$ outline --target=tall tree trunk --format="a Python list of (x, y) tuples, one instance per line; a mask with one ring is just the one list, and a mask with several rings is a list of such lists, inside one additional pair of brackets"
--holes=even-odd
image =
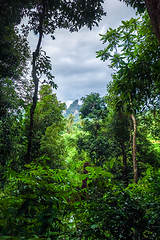
[(135, 230), (134, 235), (134, 240), (138, 240), (138, 232), (139, 231)]
[[(88, 177), (86, 177), (83, 181), (82, 179), (82, 184), (81, 188), (82, 190), (87, 188), (87, 183)], [(88, 171), (84, 168), (90, 165), (89, 164), (89, 163), (84, 163), (83, 170), (83, 174), (88, 174)], [(87, 195), (86, 192), (82, 192), (81, 196), (81, 200), (86, 200)]]
[(35, 52), (33, 52), (32, 63), (32, 76), (34, 84), (34, 93), (32, 105), (30, 111), (30, 121), (29, 130), (28, 143), (27, 152), (25, 160), (25, 163), (30, 163), (32, 160), (31, 154), (32, 148), (33, 130), (34, 117), (34, 113), (36, 108), (38, 97), (38, 90), (39, 80), (36, 74), (36, 61), (39, 55), (40, 51), (41, 43), (42, 43), (43, 31), (43, 25), (44, 13), (44, 9), (43, 12), (40, 17), (39, 30), (39, 37), (37, 45)]
[(160, 43), (160, 0), (145, 0), (145, 4), (150, 18), (152, 24), (157, 40), (158, 38), (159, 45)]
[(133, 138), (132, 153), (133, 163), (134, 179), (134, 183), (137, 183), (138, 181), (138, 176), (137, 163), (136, 154), (137, 156), (136, 141), (136, 134), (137, 130), (136, 121), (134, 114), (132, 112), (131, 117), (133, 124)]
[(127, 165), (126, 150), (125, 149), (124, 138), (121, 143), (121, 146), (123, 158), (123, 178), (125, 186), (127, 187), (128, 185), (127, 170)]

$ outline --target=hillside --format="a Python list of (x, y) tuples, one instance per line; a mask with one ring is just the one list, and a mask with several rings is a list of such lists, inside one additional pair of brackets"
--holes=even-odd
[(81, 107), (82, 106), (78, 104), (78, 99), (77, 99), (73, 101), (67, 109), (66, 107), (66, 111), (65, 109), (63, 113), (64, 117), (66, 117), (67, 118), (69, 114), (73, 114), (75, 117), (74, 121), (78, 121), (79, 119), (79, 111)]

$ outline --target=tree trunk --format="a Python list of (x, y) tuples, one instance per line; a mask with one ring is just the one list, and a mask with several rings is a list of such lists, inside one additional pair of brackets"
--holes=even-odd
[(42, 42), (43, 32), (43, 24), (44, 12), (43, 12), (40, 17), (39, 32), (39, 37), (37, 46), (35, 52), (33, 52), (32, 63), (32, 76), (34, 84), (34, 93), (32, 105), (30, 111), (30, 123), (29, 128), (28, 143), (27, 152), (25, 160), (25, 163), (29, 164), (32, 160), (31, 152), (32, 150), (32, 146), (33, 132), (34, 114), (35, 111), (38, 98), (38, 90), (39, 80), (36, 74), (36, 61), (39, 55), (40, 51), (40, 47)]
[(124, 139), (121, 143), (121, 146), (123, 158), (123, 177), (125, 186), (127, 187), (128, 185), (127, 170), (127, 161), (125, 148)]
[(133, 124), (133, 138), (132, 153), (133, 163), (134, 179), (134, 183), (137, 183), (138, 181), (138, 176), (137, 163), (136, 154), (137, 156), (136, 141), (136, 130), (137, 132), (136, 120), (133, 113), (132, 112), (131, 117)]
[(138, 240), (138, 232), (139, 231), (135, 230), (134, 235), (134, 240)]
[[(87, 188), (87, 183), (88, 177), (86, 177), (83, 181), (82, 179), (82, 184), (81, 188), (82, 190)], [(88, 171), (84, 168), (90, 165), (89, 164), (89, 163), (84, 163), (83, 170), (83, 174), (88, 174)], [(81, 196), (81, 200), (86, 200), (87, 194), (86, 196), (86, 192), (82, 192)]]
[(145, 4), (150, 18), (152, 24), (157, 40), (158, 38), (159, 45), (160, 43), (160, 0), (145, 0)]

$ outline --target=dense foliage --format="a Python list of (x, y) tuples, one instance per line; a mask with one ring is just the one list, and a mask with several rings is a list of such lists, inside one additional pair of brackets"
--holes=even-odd
[[(159, 215), (160, 201), (160, 157), (159, 86), (159, 58), (160, 50), (147, 13), (142, 14), (141, 18), (125, 21), (116, 29), (109, 29), (102, 37), (103, 43), (107, 45), (104, 50), (99, 51), (98, 56), (104, 61), (110, 59), (110, 67), (114, 69), (113, 80), (108, 86), (106, 96), (101, 97), (99, 93), (93, 93), (82, 97), (82, 106), (80, 107), (77, 100), (72, 104), (66, 118), (62, 114), (65, 108), (65, 104), (60, 102), (52, 92), (52, 88), (56, 86), (52, 78), (50, 58), (45, 53), (39, 49), (43, 34), (54, 34), (55, 28), (60, 27), (68, 28), (72, 31), (77, 30), (84, 25), (91, 27), (98, 22), (104, 13), (100, 1), (54, 1), (26, 1), (22, 4), (20, 0), (15, 3), (8, 1), (1, 2), (0, 17), (0, 30), (1, 34), (0, 49), (0, 239), (27, 240), (40, 239), (59, 239), (72, 240), (111, 239), (158, 240), (160, 235), (160, 219)], [(26, 79), (27, 63), (30, 58), (30, 53), (26, 37), (29, 30), (34, 30), (35, 34), (39, 33), (39, 40), (36, 50), (32, 56), (32, 80)], [(24, 16), (28, 16), (29, 20), (28, 25), (22, 27), (24, 35), (19, 35), (16, 27)], [(134, 7), (144, 7), (144, 1), (124, 1)], [(41, 74), (45, 74), (47, 79), (42, 83), (39, 90), (38, 85)], [(74, 109), (80, 113), (80, 120), (75, 122)], [(27, 154), (30, 139), (32, 140), (29, 148), (30, 159)], [(33, 103), (31, 97), (34, 91)]]

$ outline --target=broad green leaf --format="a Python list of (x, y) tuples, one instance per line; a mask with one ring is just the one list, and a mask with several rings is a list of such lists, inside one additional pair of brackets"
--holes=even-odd
[(109, 172), (105, 172), (104, 175), (105, 177), (112, 178), (114, 176)]
[(94, 172), (94, 168), (92, 167), (87, 166), (87, 167), (84, 168), (89, 172)]
[(79, 176), (79, 178), (81, 181), (87, 178), (87, 174), (83, 174)]
[(96, 167), (95, 170), (96, 175), (97, 174), (101, 174), (102, 172), (102, 167)]
[(149, 175), (151, 174), (151, 169), (149, 167), (146, 171), (146, 174)]

